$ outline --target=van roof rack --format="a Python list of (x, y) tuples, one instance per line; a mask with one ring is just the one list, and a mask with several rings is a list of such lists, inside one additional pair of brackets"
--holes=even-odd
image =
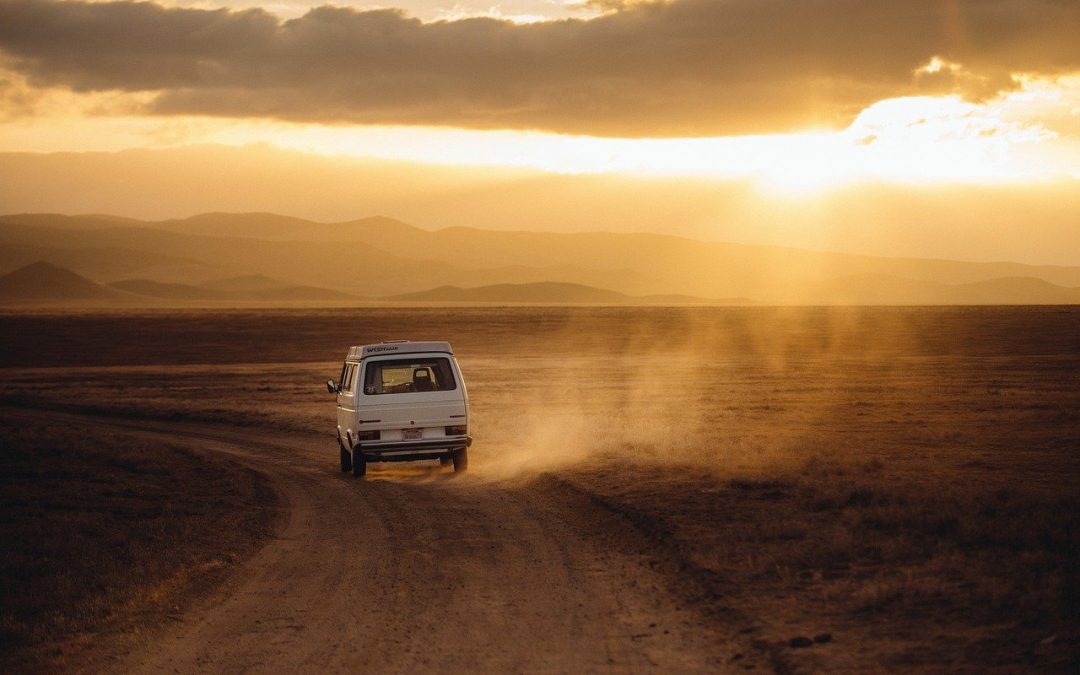
[(453, 354), (450, 344), (444, 341), (424, 341), (392, 340), (374, 344), (352, 346), (349, 350), (347, 359), (355, 361), (373, 356), (420, 353), (438, 353)]

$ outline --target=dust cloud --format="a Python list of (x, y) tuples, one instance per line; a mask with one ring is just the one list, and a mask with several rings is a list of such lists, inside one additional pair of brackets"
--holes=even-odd
[(819, 452), (811, 439), (823, 426), (858, 428), (859, 411), (883, 393), (883, 380), (915, 346), (909, 312), (893, 313), (834, 308), (806, 309), (765, 308), (718, 311), (703, 310), (615, 311), (577, 318), (542, 340), (556, 348), (518, 349), (479, 358), (460, 357), (472, 392), (474, 455), (482, 471), (498, 477), (547, 471), (590, 462), (679, 464), (703, 471), (726, 473), (793, 466)]

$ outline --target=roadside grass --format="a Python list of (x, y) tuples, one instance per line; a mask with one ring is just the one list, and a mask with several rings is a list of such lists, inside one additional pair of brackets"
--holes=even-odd
[(5, 381), (0, 389), (0, 403), (23, 407), (64, 411), (105, 416), (131, 417), (178, 422), (203, 422), (228, 424), (232, 426), (265, 426), (288, 431), (308, 431), (326, 427), (333, 410), (333, 397), (326, 392), (324, 381), (334, 375), (335, 364), (240, 364), (224, 366), (84, 367), (66, 369), (67, 375), (78, 380), (79, 396), (74, 399), (70, 394), (70, 380), (54, 378), (54, 368), (7, 369)]
[(229, 567), (252, 553), (271, 532), (275, 498), (264, 478), (240, 465), (174, 444), (158, 445), (120, 431), (86, 428), (57, 428), (40, 424), (17, 426), (10, 421), (0, 421), (0, 588), (0, 672), (31, 672), (94, 667), (82, 662), (81, 646), (99, 639), (135, 640), (149, 626), (178, 611), (189, 595), (221, 580)]
[(1080, 552), (1080, 498), (1075, 494), (1056, 494), (1005, 487), (986, 488), (947, 476), (928, 476), (918, 483), (893, 481), (886, 476), (860, 476), (847, 485), (830, 482), (810, 473), (802, 479), (800, 491), (789, 506), (806, 523), (808, 511), (834, 524), (839, 536), (810, 537), (798, 546), (771, 551), (767, 560), (772, 566), (802, 572), (847, 571), (849, 585), (839, 597), (849, 597), (840, 604), (853, 613), (872, 612), (890, 607), (924, 608), (929, 600), (942, 610), (961, 610), (966, 621), (992, 623), (1005, 620), (1033, 628), (1065, 627), (1076, 613), (1077, 558)]
[[(902, 479), (875, 463), (840, 461), (828, 465), (817, 460), (786, 474), (767, 471), (728, 478), (701, 472), (699, 467), (624, 466), (616, 471), (598, 465), (574, 474), (572, 481), (599, 495), (605, 504), (646, 526), (657, 544), (674, 550), (689, 572), (705, 580), (717, 601), (758, 619), (761, 642), (781, 651), (787, 664), (816, 670), (939, 669), (1014, 672), (1017, 668), (1069, 673), (1080, 657), (1080, 496), (1063, 481), (1060, 490), (1026, 484), (1021, 475), (1008, 486), (975, 473), (925, 472), (920, 480)], [(807, 650), (786, 648), (792, 637), (830, 634), (830, 643)], [(856, 650), (833, 651), (836, 645), (872, 647), (859, 662)]]

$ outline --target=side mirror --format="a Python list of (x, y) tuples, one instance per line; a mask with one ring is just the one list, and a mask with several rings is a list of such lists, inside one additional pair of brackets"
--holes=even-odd
[(326, 385), (329, 393), (335, 394), (339, 392), (338, 391), (336, 386), (333, 380), (326, 380)]

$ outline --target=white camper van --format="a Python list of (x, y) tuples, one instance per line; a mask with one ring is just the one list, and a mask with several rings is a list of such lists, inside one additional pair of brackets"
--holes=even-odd
[(452, 463), (457, 473), (467, 468), (467, 449), (471, 444), (468, 400), (464, 382), (448, 342), (415, 342), (401, 340), (350, 347), (337, 383), (327, 380), (327, 389), (337, 396), (337, 434), (342, 472), (352, 471), (356, 477), (364, 476), (368, 462), (439, 460), (444, 466)]

